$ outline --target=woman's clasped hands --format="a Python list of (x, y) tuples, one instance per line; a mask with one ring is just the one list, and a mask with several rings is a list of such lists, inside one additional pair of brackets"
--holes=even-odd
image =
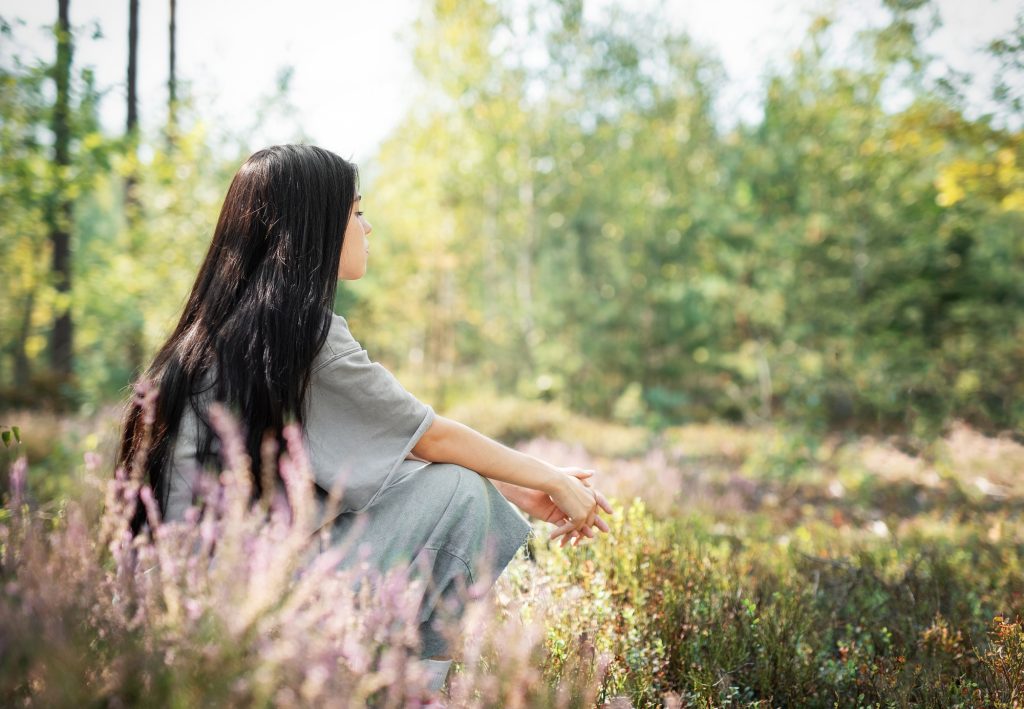
[(550, 534), (549, 539), (553, 540), (561, 536), (560, 546), (564, 547), (568, 543), (575, 546), (584, 537), (595, 538), (595, 528), (606, 533), (611, 529), (600, 516), (601, 510), (612, 515), (613, 509), (603, 494), (593, 487), (591, 479), (595, 474), (594, 470), (571, 467), (554, 467), (559, 474), (549, 491), (532, 490), (520, 506), (534, 516), (559, 526)]

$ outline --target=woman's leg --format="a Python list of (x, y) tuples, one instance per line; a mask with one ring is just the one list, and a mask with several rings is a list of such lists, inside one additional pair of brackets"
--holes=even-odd
[(445, 660), (451, 657), (451, 649), (443, 631), (448, 621), (460, 617), (471, 588), (478, 597), (489, 589), (530, 533), (530, 524), (500, 493), (490, 481), (469, 469), (454, 464), (428, 464), (406, 461), (369, 509), (340, 517), (331, 530), (332, 543), (342, 543), (355, 528), (357, 517), (365, 517), (358, 541), (350, 547), (349, 557), (356, 557), (361, 546), (368, 545), (372, 563), (382, 572), (399, 565), (410, 570), (410, 578), (424, 578), (426, 586), (419, 616), (419, 632), (422, 640), (421, 657)]

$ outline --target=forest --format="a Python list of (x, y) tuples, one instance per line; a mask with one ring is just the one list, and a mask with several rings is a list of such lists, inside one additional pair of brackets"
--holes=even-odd
[[(835, 18), (823, 8), (786, 62), (766, 69), (758, 90), (763, 111), (756, 120), (722, 116), (716, 99), (731, 81), (715, 52), (651, 12), (609, 2), (604, 13), (585, 12), (587, 0), (424, 0), (411, 24), (410, 47), (423, 90), (360, 172), (363, 203), (375, 226), (371, 269), (360, 284), (340, 284), (334, 310), (349, 319), (362, 344), (425, 401), (510, 445), (569, 464), (582, 459), (606, 472), (618, 508), (614, 538), (564, 551), (540, 541), (502, 577), (503, 624), (516, 615), (547, 623), (509, 650), (507, 624), (479, 642), (484, 669), (465, 667), (450, 689), (455, 706), (1017, 706), (1024, 695), (1024, 522), (1024, 13), (983, 49), (999, 72), (982, 78), (946, 65), (924, 48), (942, 16), (930, 0), (884, 0), (885, 21), (840, 47)], [(76, 44), (103, 27), (74, 23), (74, 0), (57, 0), (52, 28), (53, 61), (17, 54), (18, 36), (38, 29), (0, 13), (0, 461), (4, 469), (0, 577), (12, 591), (0, 604), (0, 634), (25, 641), (15, 655), (0, 641), (0, 698), (30, 705), (131, 704), (151, 692), (169, 704), (331, 705), (324, 688), (361, 687), (352, 697), (399, 707), (379, 653), (367, 668), (312, 681), (298, 640), (280, 629), (286, 607), (260, 601), (253, 589), (266, 581), (238, 555), (195, 579), (165, 555), (173, 533), (150, 542), (167, 588), (128, 581), (110, 524), (122, 492), (110, 478), (117, 417), (135, 382), (175, 323), (207, 248), (230, 177), (256, 146), (247, 134), (215, 128), (177, 70), (173, 0), (163, 113), (139, 120), (137, 0), (131, 0), (125, 95), (97, 84), (94, 68), (76, 60)], [(158, 623), (145, 632), (102, 593), (115, 586)], [(287, 68), (253, 112), (253, 125), (289, 100)], [(103, 128), (100, 107), (127, 98), (124, 130)], [(286, 611), (316, 628), (320, 589)], [(214, 590), (231, 570), (251, 583), (230, 599)], [(287, 532), (224, 529), (274, 548)], [(341, 635), (306, 648), (330, 666)], [(993, 89), (984, 111), (969, 100), (969, 88), (983, 80)], [(46, 588), (51, 574), (77, 580), (79, 594)], [(215, 681), (203, 667), (210, 656), (226, 671)], [(317, 142), (300, 129), (279, 142)], [(367, 624), (358, 643), (384, 637)]]
[[(967, 117), (955, 74), (931, 82), (921, 37), (928, 31), (926, 3), (892, 2), (890, 24), (859, 37), (857, 57), (832, 56), (829, 17), (820, 16), (785, 70), (764, 79), (762, 121), (722, 130), (712, 102), (724, 79), (716, 58), (671, 28), (621, 9), (597, 25), (582, 23), (582, 2), (439, 4), (417, 21), (413, 52), (428, 89), (362, 172), (381, 255), (358, 293), (342, 292), (336, 305), (365, 331), (369, 347), (442, 406), (478, 391), (558, 402), (576, 412), (654, 426), (693, 421), (793, 421), (817, 427), (932, 434), (956, 416), (990, 432), (1021, 428), (1024, 174), (1022, 164), (1019, 27), (989, 49), (1002, 60), (997, 113)], [(51, 406), (67, 412), (117, 399), (170, 329), (208, 242), (228, 177), (251, 150), (244, 136), (214, 135), (170, 71), (166, 119), (139, 126), (136, 95), (129, 89), (125, 133), (111, 136), (100, 129), (97, 114), (102, 97), (90, 68), (74, 64), (72, 25), (58, 34), (54, 66), (3, 56), (2, 128), (0, 385), (5, 406)], [(522, 60), (538, 51), (547, 59), (537, 67)], [(4, 37), (26, 29), (5, 19)], [(899, 94), (901, 109), (886, 109), (887, 96)]]

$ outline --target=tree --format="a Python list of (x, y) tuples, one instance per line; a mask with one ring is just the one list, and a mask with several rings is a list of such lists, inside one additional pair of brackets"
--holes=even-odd
[(168, 106), (167, 137), (168, 147), (172, 149), (177, 129), (177, 115), (178, 105), (176, 63), (177, 59), (176, 54), (177, 33), (176, 18), (176, 0), (169, 0), (169, 61), (168, 86)]
[[(753, 422), (779, 415), (817, 425), (928, 429), (959, 413), (986, 428), (1020, 421), (1021, 380), (1013, 365), (1024, 300), (1019, 278), (1022, 177), (1021, 134), (966, 119), (949, 96), (928, 83), (930, 58), (921, 48), (934, 8), (923, 0), (888, 1), (889, 21), (864, 33), (851, 54), (835, 56), (830, 18), (818, 18), (792, 62), (766, 80), (764, 119), (724, 134), (715, 115), (714, 98), (723, 76), (714, 58), (661, 21), (615, 9), (585, 14), (578, 0), (510, 0), (503, 2), (429, 2), (417, 28), (416, 59), (428, 90), (379, 156), (373, 193), (380, 233), (389, 235), (388, 273), (370, 273), (375, 291), (359, 308), (393, 359), (421, 352), (428, 386), (435, 397), (474, 380), (503, 393), (561, 399), (575, 408), (606, 416), (632, 397), (653, 422), (723, 416)], [(1018, 42), (1012, 36), (993, 46), (1009, 72), (1017, 67)], [(898, 88), (910, 103), (900, 111), (886, 105)]]
[[(129, 252), (133, 258), (138, 256), (140, 249), (138, 230), (139, 230), (141, 205), (138, 194), (138, 169), (137, 152), (139, 140), (138, 100), (137, 89), (137, 71), (139, 11), (139, 0), (129, 0), (128, 52), (126, 85), (127, 89), (126, 126), (127, 172), (124, 185), (124, 213), (129, 242)], [(141, 318), (135, 317), (135, 325), (129, 331), (126, 344), (127, 348), (127, 360), (133, 372), (141, 369), (144, 352), (142, 325)]]
[[(46, 84), (53, 80), (53, 65), (24, 66), (17, 62), (12, 66), (0, 67), (0, 172), (5, 178), (0, 185), (0, 258), (5, 272), (0, 281), (0, 350), (5, 355), (0, 364), (0, 398), (13, 401), (15, 392), (32, 392), (35, 380), (50, 366), (37, 366), (36, 360), (52, 331), (53, 318), (42, 310), (49, 301), (43, 290), (51, 277), (51, 235), (49, 227), (51, 208), (49, 186), (55, 175), (41, 135), (52, 126), (52, 103), (46, 94)], [(8, 23), (0, 23), (4, 37), (14, 32)]]
[(138, 129), (137, 67), (139, 4), (138, 0), (129, 0), (128, 51), (126, 87), (127, 104), (126, 109), (126, 134), (133, 139)]
[(51, 366), (60, 384), (69, 386), (73, 370), (73, 329), (70, 294), (71, 288), (71, 246), (72, 202), (68, 192), (67, 174), (70, 166), (69, 144), (70, 140), (69, 109), (69, 97), (72, 60), (72, 40), (69, 16), (69, 0), (58, 0), (58, 19), (55, 29), (57, 48), (54, 70), (56, 93), (52, 122), (54, 138), (54, 190), (47, 216), (52, 247), (52, 269), (56, 290), (59, 295), (51, 340)]

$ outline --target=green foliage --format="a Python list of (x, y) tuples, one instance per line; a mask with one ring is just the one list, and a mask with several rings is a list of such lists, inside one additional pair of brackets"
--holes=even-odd
[[(727, 468), (729, 485), (688, 505), (699, 487), (683, 483), (677, 509), (664, 516), (651, 508), (668, 491), (643, 489), (638, 497), (616, 497), (611, 533), (569, 552), (539, 546), (536, 571), (561, 601), (549, 619), (550, 679), (565, 676), (559, 653), (577, 638), (588, 638), (598, 652), (613, 655), (599, 701), (625, 695), (635, 707), (660, 707), (671, 694), (684, 706), (871, 706), (1010, 706), (1020, 687), (1023, 570), (1018, 560), (1020, 523), (1005, 510), (1021, 503), (1020, 481), (998, 492), (999, 500), (968, 502), (956, 495), (935, 498), (933, 505), (923, 506), (909, 494), (884, 513), (894, 526), (883, 533), (871, 517), (884, 495), (880, 484), (870, 496), (835, 485), (850, 467), (867, 466), (881, 483), (912, 482), (924, 487), (932, 475), (930, 460), (948, 459), (945, 486), (967, 485), (980, 468), (1003, 472), (1000, 481), (1009, 482), (1024, 459), (1024, 447), (960, 431), (920, 458), (898, 455), (880, 440), (822, 444), (833, 453), (807, 465), (818, 470), (817, 476), (779, 475), (769, 470), (760, 475), (754, 453), (766, 432), (725, 429), (677, 432), (685, 440), (702, 440), (701, 461), (735, 458), (734, 442), (751, 436), (758, 441)], [(731, 515), (724, 503), (739, 489), (748, 491), (748, 503)], [(608, 488), (625, 465), (606, 465)], [(704, 479), (718, 476), (703, 464)]]
[(992, 647), (985, 654), (975, 653), (989, 672), (994, 684), (998, 689), (996, 694), (998, 698), (993, 706), (1011, 708), (1024, 690), (1024, 623), (1018, 618), (1014, 622), (997, 615), (992, 621), (990, 633)]
[[(997, 114), (968, 118), (961, 81), (929, 79), (934, 62), (921, 46), (937, 25), (937, 9), (926, 1), (887, 2), (888, 21), (862, 35), (846, 55), (835, 51), (833, 17), (819, 16), (788, 63), (766, 74), (762, 87), (763, 118), (733, 125), (718, 113), (717, 97), (728, 79), (712, 53), (655, 16), (611, 6), (591, 13), (578, 1), (530, 0), (523, 2), (423, 2), (411, 48), (425, 88), (364, 173), (365, 207), (375, 226), (375, 250), (366, 280), (341, 286), (335, 306), (350, 318), (367, 348), (440, 410), (486, 394), (558, 404), (573, 411), (659, 429), (689, 421), (798, 422), (811, 433), (840, 428), (933, 437), (958, 416), (990, 431), (1024, 426), (1024, 382), (1018, 374), (1024, 326), (1024, 150), (1014, 81), (1022, 67), (1019, 25), (987, 48), (1000, 65)], [(252, 125), (242, 135), (217, 136), (186, 98), (173, 144), (143, 131), (138, 142), (102, 135), (95, 119), (100, 96), (87, 69), (75, 73), (71, 117), (73, 165), (67, 176), (50, 174), (48, 65), (24, 65), (14, 56), (0, 64), (0, 270), (0, 392), (4, 406), (42, 406), (61, 398), (45, 355), (55, 313), (70, 303), (53, 287), (45, 206), (64, 193), (74, 200), (72, 311), (76, 328), (76, 397), (87, 409), (119, 396), (173, 325), (207, 244), (226, 184), (270, 111), (288, 112), (290, 69), (282, 72), (270, 97), (254, 109)], [(135, 178), (134, 201), (123, 199), (127, 177)]]
[(513, 445), (536, 438), (552, 439), (570, 444), (578, 444), (597, 454), (614, 457), (630, 456), (640, 453), (650, 445), (651, 433), (643, 428), (589, 419), (573, 413), (558, 403), (531, 401), (508, 397), (478, 396), (463, 401), (445, 411), (446, 415), (508, 445)]
[[(153, 149), (146, 165), (130, 154), (118, 156), (113, 169), (78, 206), (77, 217), (81, 239), (75, 256), (78, 272), (76, 308), (78, 360), (77, 365), (84, 400), (99, 403), (119, 395), (174, 326), (208, 246), (219, 208), (235, 163), (218, 157), (208, 130), (198, 121), (188, 128), (181, 126), (172, 149), (162, 146)], [(124, 209), (124, 179), (129, 173), (138, 175), (134, 189), (138, 214), (134, 220), (126, 219)], [(179, 109), (185, 122), (189, 114)]]
[(0, 425), (0, 438), (1, 436), (5, 448), (11, 447), (12, 440), (16, 445), (21, 443), (21, 434), (19, 426), (10, 426)]
[[(790, 67), (766, 78), (764, 120), (725, 132), (712, 107), (723, 77), (713, 57), (653, 18), (610, 11), (606, 17), (583, 20), (578, 5), (537, 1), (524, 4), (429, 4), (417, 28), (417, 61), (430, 89), (381, 152), (368, 194), (383, 248), (364, 301), (354, 304), (374, 347), (395, 362), (415, 351), (425, 390), (446, 404), (452, 390), (478, 380), (501, 393), (560, 400), (576, 410), (611, 416), (630, 391), (632, 418), (653, 424), (719, 418), (756, 422), (779, 416), (817, 428), (845, 426), (933, 435), (955, 415), (992, 429), (1020, 426), (1021, 381), (1016, 374), (1024, 299), (1022, 280), (1021, 134), (965, 117), (953, 101), (923, 80), (930, 63), (919, 43), (935, 27), (922, 19), (930, 4), (890, 2), (891, 23), (861, 37), (856, 55), (835, 56), (830, 19), (817, 20)], [(888, 97), (898, 89), (908, 97), (905, 109), (888, 109)], [(1002, 42), (998, 50), (1014, 57), (1014, 45)]]

